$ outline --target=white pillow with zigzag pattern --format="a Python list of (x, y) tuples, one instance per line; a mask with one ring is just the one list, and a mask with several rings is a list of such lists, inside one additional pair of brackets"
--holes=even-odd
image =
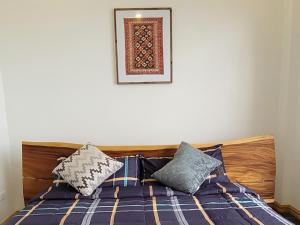
[(116, 160), (110, 157), (101, 151), (95, 146), (90, 144), (86, 144), (66, 159), (59, 164), (52, 172), (53, 173), (60, 176), (67, 182), (71, 185), (83, 195), (86, 196), (91, 195), (98, 186), (102, 184), (105, 180), (117, 171), (123, 166), (123, 163)]

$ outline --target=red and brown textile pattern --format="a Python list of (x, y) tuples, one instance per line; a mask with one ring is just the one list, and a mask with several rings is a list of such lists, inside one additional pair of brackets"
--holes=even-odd
[(146, 18), (124, 18), (125, 42), (125, 47), (126, 75), (139, 75), (164, 74), (163, 51), (163, 17), (148, 17)]

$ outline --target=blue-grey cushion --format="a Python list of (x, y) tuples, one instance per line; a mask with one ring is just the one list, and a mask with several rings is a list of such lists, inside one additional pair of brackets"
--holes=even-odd
[(204, 153), (200, 150), (196, 149), (186, 142), (182, 142), (179, 147), (172, 160), (159, 170), (152, 174), (152, 177), (158, 180), (162, 183), (166, 185), (176, 189), (187, 193), (194, 194), (200, 187), (210, 173), (223, 163), (222, 162)]

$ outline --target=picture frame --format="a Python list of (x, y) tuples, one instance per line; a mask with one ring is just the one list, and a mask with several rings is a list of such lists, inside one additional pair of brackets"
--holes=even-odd
[(120, 84), (157, 83), (172, 83), (173, 78), (172, 75), (172, 8), (114, 8), (115, 39), (116, 62), (117, 72), (117, 83)]

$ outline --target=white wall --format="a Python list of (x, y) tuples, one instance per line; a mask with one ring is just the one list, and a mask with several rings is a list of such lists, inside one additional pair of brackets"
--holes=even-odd
[[(146, 144), (177, 143), (181, 141), (198, 142), (236, 138), (246, 136), (272, 133), (276, 131), (279, 93), (279, 82), (282, 69), (282, 51), (284, 39), (284, 0), (225, 0), (221, 1), (213, 0), (166, 0), (127, 0), (103, 1), (63, 0), (33, 0), (29, 1), (1, 0), (0, 15), (0, 65), (3, 71), (7, 104), (8, 120), (13, 162), (16, 167), (14, 185), (16, 189), (16, 208), (22, 206), (21, 157), (21, 140), (63, 141), (82, 142), (90, 141), (101, 144)], [(113, 7), (152, 7), (155, 6), (168, 6), (173, 8), (173, 25), (174, 83), (159, 85), (116, 85), (115, 78), (113, 12)]]
[(287, 50), (288, 55), (286, 56), (289, 58), (286, 73), (282, 74), (285, 80), (285, 85), (282, 86), (281, 91), (283, 97), (279, 109), (280, 120), (278, 132), (278, 144), (280, 161), (278, 160), (277, 198), (280, 202), (290, 204), (299, 209), (300, 207), (300, 190), (299, 192), (300, 183), (299, 174), (300, 170), (300, 166), (299, 162), (300, 158), (300, 153), (299, 149), (300, 143), (300, 70), (300, 11), (300, 2), (296, 0), (289, 2), (289, 11), (290, 31), (288, 36), (289, 42)]
[(0, 223), (5, 219), (7, 215), (10, 215), (13, 211), (13, 205), (9, 203), (12, 201), (9, 191), (11, 187), (10, 179), (11, 173), (10, 174), (11, 165), (11, 160), (9, 148), (9, 141), (8, 134), (7, 121), (5, 107), (5, 102), (1, 71), (0, 73)]

